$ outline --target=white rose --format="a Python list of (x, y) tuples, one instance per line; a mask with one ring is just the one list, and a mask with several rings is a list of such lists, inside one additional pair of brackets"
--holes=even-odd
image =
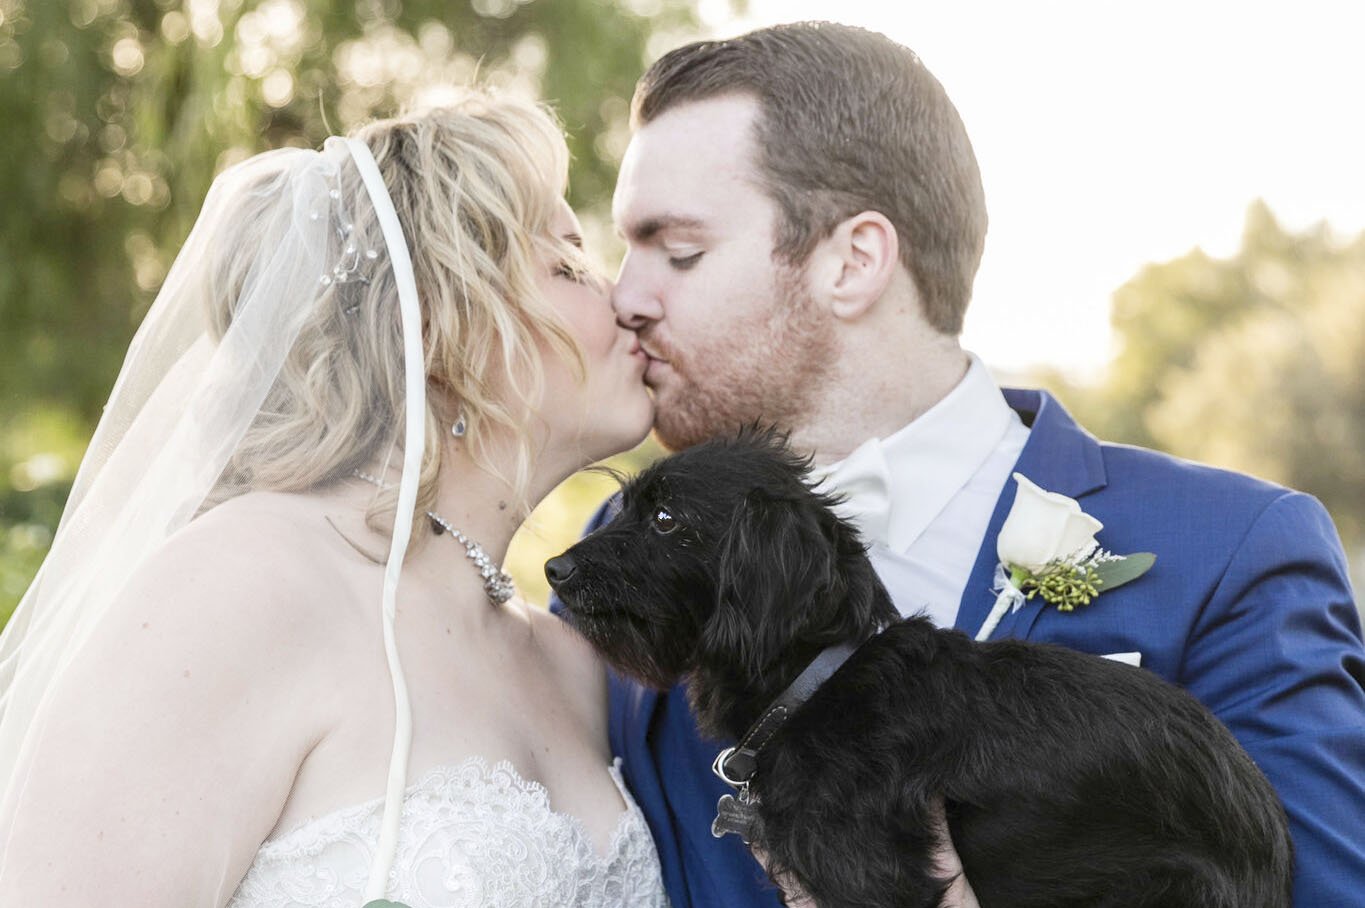
[(1103, 524), (1083, 511), (1077, 501), (1064, 495), (1043, 490), (1021, 474), (1013, 473), (1018, 488), (1015, 500), (998, 537), (997, 552), (1002, 564), (1036, 573), (1051, 561), (1088, 555), (1096, 546), (1095, 534), (1103, 528)]

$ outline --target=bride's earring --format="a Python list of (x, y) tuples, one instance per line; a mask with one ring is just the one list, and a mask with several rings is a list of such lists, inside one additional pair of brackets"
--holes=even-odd
[(457, 418), (451, 429), (452, 435), (456, 438), (461, 438), (466, 434), (467, 428), (467, 421), (462, 411)]

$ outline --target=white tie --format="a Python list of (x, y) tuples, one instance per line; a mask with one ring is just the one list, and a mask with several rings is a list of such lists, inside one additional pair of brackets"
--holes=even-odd
[(867, 544), (879, 543), (887, 545), (890, 516), (890, 471), (879, 439), (873, 438), (864, 442), (845, 459), (829, 467), (818, 468), (811, 470), (811, 481), (818, 484), (821, 491), (840, 496), (845, 500), (834, 509), (839, 516), (853, 523)]

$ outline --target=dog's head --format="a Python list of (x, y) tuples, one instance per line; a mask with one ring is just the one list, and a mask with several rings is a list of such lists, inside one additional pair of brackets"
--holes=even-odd
[(791, 661), (799, 668), (825, 645), (864, 636), (888, 615), (873, 602), (880, 588), (855, 530), (829, 510), (836, 500), (813, 491), (806, 483), (807, 462), (792, 454), (779, 433), (748, 428), (736, 437), (704, 443), (657, 462), (623, 487), (617, 511), (610, 522), (546, 564), (546, 575), (575, 624), (614, 666), (650, 685), (664, 689), (695, 670), (722, 677), (741, 687), (767, 689), (786, 673), (778, 663)]

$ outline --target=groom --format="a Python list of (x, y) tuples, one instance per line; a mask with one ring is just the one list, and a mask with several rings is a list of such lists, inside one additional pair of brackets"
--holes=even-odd
[[(628, 244), (614, 299), (619, 320), (639, 333), (657, 406), (656, 430), (664, 443), (678, 449), (755, 420), (788, 427), (794, 447), (814, 453), (870, 542), (873, 562), (903, 614), (926, 610), (938, 624), (976, 635), (995, 599), (996, 538), (1016, 494), (1015, 471), (1043, 488), (1072, 497), (1104, 524), (1098, 543), (1114, 553), (1154, 552), (1156, 564), (1145, 576), (1066, 614), (1035, 598), (1004, 618), (992, 635), (1058, 643), (1093, 654), (1118, 656), (1190, 690), (1228, 725), (1276, 787), (1288, 812), (1297, 851), (1296, 904), (1313, 908), (1359, 905), (1365, 882), (1365, 655), (1341, 549), (1332, 522), (1315, 499), (1256, 480), (1093, 439), (1046, 392), (1001, 390), (957, 340), (984, 242), (986, 214), (977, 165), (961, 120), (939, 84), (910, 51), (877, 34), (831, 24), (800, 24), (679, 48), (655, 63), (637, 87), (634, 134), (620, 172), (613, 215)], [(737, 838), (713, 839), (709, 830), (717, 798), (728, 790), (709, 771), (719, 743), (699, 739), (681, 689), (659, 694), (613, 679), (612, 742), (655, 833), (674, 907), (778, 904)]]

